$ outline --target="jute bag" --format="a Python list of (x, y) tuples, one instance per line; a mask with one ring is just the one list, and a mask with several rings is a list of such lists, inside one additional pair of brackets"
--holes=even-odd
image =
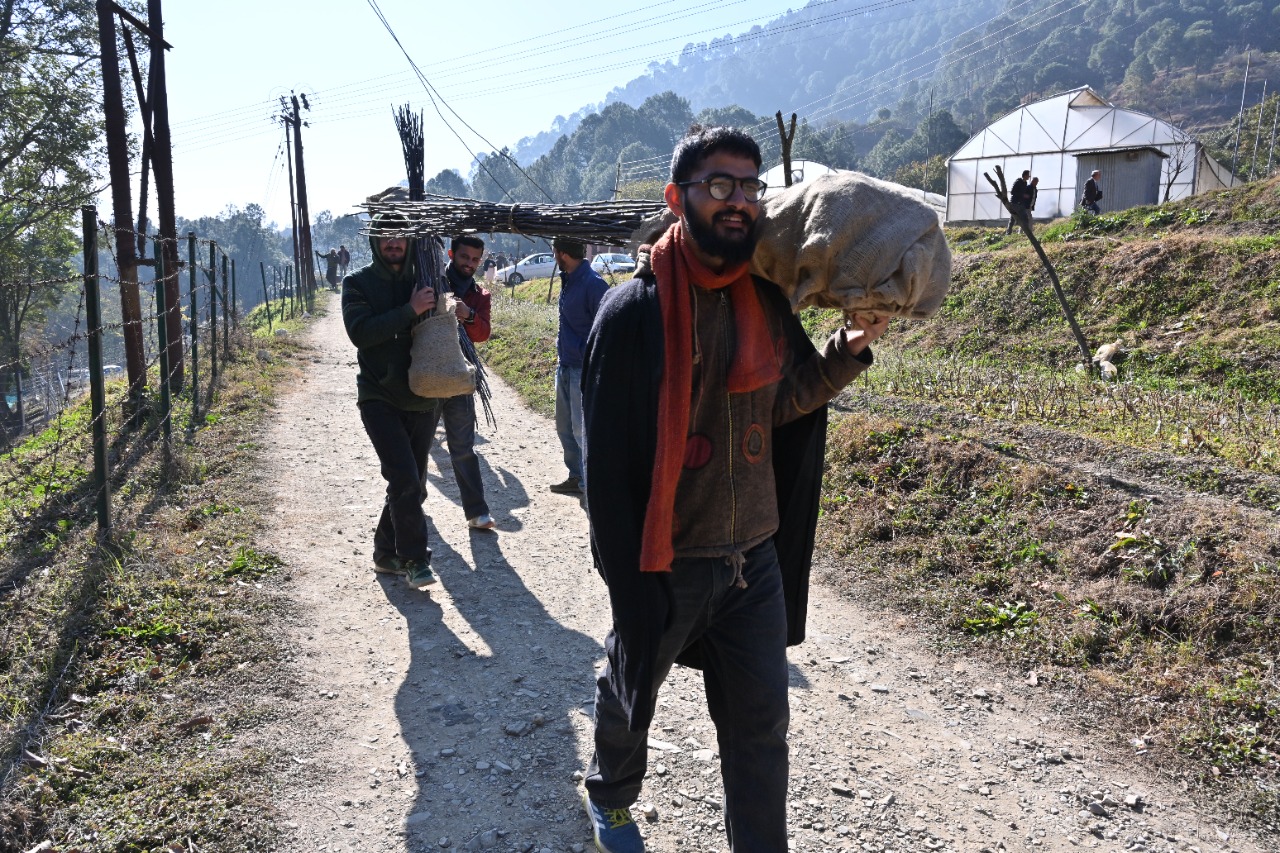
[[(950, 253), (936, 211), (919, 199), (919, 192), (857, 173), (848, 172), (825, 176), (776, 191), (772, 188), (761, 203), (763, 226), (750, 271), (779, 285), (796, 311), (811, 306), (921, 318), (932, 317), (941, 307), (950, 283)], [(676, 219), (668, 211), (649, 220), (632, 235), (632, 246), (653, 242)]]
[(476, 390), (476, 368), (463, 355), (459, 339), (459, 325), (453, 309), (454, 301), (450, 296), (445, 302), (445, 308), (434, 315), (422, 319), (412, 330), (411, 362), (408, 375), (410, 390), (419, 396), (438, 399), (471, 394)]
[(919, 192), (857, 173), (836, 173), (794, 186), (764, 198), (765, 230), (753, 258), (752, 271), (780, 285), (795, 309), (812, 306), (842, 309), (847, 312), (875, 312), (912, 318), (930, 318), (940, 309), (950, 283), (950, 253), (936, 211), (919, 199)]

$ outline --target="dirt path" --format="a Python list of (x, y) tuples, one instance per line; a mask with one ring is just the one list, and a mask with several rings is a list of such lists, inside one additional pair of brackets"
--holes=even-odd
[[(270, 547), (288, 558), (299, 620), (281, 632), (296, 654), (298, 711), (281, 737), (292, 759), (279, 800), (293, 851), (580, 851), (593, 849), (576, 794), (576, 777), (589, 756), (593, 667), (600, 666), (608, 609), (605, 588), (591, 567), (585, 518), (576, 500), (546, 491), (563, 473), (553, 425), (524, 407), (509, 388), (494, 380), (498, 429), (483, 428), (478, 448), (497, 532), (471, 532), (466, 529), (446, 452), (434, 452), (428, 503), (439, 584), (424, 594), (370, 570), (371, 535), (384, 488), (355, 406), (353, 353), (336, 311), (319, 320), (309, 338), (315, 349), (304, 381), (283, 397), (263, 446), (272, 448), (265, 474), (277, 499)], [(1196, 810), (1189, 794), (1140, 772), (1129, 755), (1105, 755), (1051, 709), (1071, 703), (1047, 686), (958, 657), (940, 658), (917, 641), (904, 620), (864, 611), (818, 587), (811, 598), (810, 640), (792, 651), (792, 745), (790, 823), (795, 851), (1037, 850), (1264, 851), (1274, 839), (1256, 839)], [(664, 689), (651, 737), (650, 774), (637, 815), (655, 853), (725, 850), (716, 744), (697, 674), (678, 670)]]

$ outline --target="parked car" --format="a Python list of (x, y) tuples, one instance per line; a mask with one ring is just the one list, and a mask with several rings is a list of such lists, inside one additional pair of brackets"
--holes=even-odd
[(497, 271), (496, 276), (500, 282), (510, 285), (515, 285), (534, 278), (549, 278), (556, 267), (553, 255), (548, 252), (530, 255), (511, 266), (503, 267)]
[(591, 261), (591, 266), (597, 273), (604, 274), (608, 272), (621, 273), (633, 273), (636, 268), (636, 263), (629, 255), (621, 253), (601, 253), (594, 256)]

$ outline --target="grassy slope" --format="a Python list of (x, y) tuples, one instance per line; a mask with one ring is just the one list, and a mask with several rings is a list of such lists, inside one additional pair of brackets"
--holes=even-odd
[[(1091, 346), (1120, 338), (1127, 352), (1119, 384), (1105, 384), (1070, 370), (1079, 353), (1037, 259), (1024, 238), (976, 228), (951, 235), (955, 256), (952, 291), (940, 316), (925, 323), (897, 323), (877, 353), (877, 368), (837, 403), (830, 439), (817, 560), (821, 577), (849, 595), (901, 609), (938, 642), (983, 649), (1068, 690), (1072, 707), (1112, 721), (1094, 732), (1194, 785), (1211, 785), (1220, 806), (1274, 825), (1278, 817), (1276, 749), (1280, 749), (1280, 692), (1272, 668), (1280, 653), (1280, 526), (1280, 250), (1273, 235), (1280, 220), (1279, 185), (1262, 182), (1233, 191), (1099, 219), (1055, 223), (1045, 243)], [(555, 316), (541, 281), (495, 301), (495, 335), (486, 356), (542, 410), (549, 410)], [(815, 336), (834, 325), (831, 315), (811, 311), (803, 318)]]
[[(299, 374), (293, 362), (301, 349), (293, 337), (267, 336), (263, 328), (224, 366), (216, 400), (188, 437), (190, 394), (176, 400), (173, 463), (165, 471), (157, 441), (117, 440), (113, 493), (114, 535), (106, 547), (97, 544), (91, 507), (74, 471), (86, 468), (87, 443), (76, 439), (59, 450), (63, 476), (51, 498), (25, 486), (0, 495), (8, 511), (23, 514), (22, 523), (0, 525), (6, 544), (0, 567), (6, 593), (0, 596), (0, 759), (0, 852), (23, 851), (48, 838), (60, 849), (127, 851), (189, 849), (235, 851), (268, 849), (275, 832), (267, 771), (282, 762), (257, 736), (290, 688), (280, 674), (288, 656), (272, 629), (282, 607), (270, 590), (285, 579), (280, 558), (247, 545), (263, 523), (251, 466), (275, 387)], [(2, 480), (55, 439), (58, 426), (31, 441), (31, 452), (0, 460)], [(60, 429), (63, 437), (75, 435), (86, 401)], [(111, 434), (120, 432), (113, 406)], [(207, 391), (207, 362), (200, 368)], [(297, 320), (283, 324), (298, 332)]]
[[(1156, 208), (1138, 208), (1115, 215), (1081, 221), (1063, 220), (1040, 232), (1088, 339), (1095, 345), (1120, 338), (1135, 357), (1125, 363), (1126, 374), (1147, 383), (1189, 383), (1236, 389), (1256, 399), (1280, 400), (1280, 178)], [(1021, 234), (1005, 239), (1001, 230), (966, 229), (951, 236), (955, 255), (953, 285), (942, 320), (905, 327), (898, 339), (904, 347), (1061, 368), (1078, 359), (1078, 352), (1040, 264)]]

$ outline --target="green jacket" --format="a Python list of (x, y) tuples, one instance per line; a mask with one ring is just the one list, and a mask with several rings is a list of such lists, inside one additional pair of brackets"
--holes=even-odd
[(415, 245), (409, 241), (406, 262), (400, 272), (394, 272), (383, 262), (375, 239), (370, 237), (373, 262), (343, 278), (341, 299), (343, 319), (348, 336), (357, 349), (359, 370), (357, 376), (358, 401), (379, 400), (405, 411), (422, 412), (434, 409), (437, 400), (415, 395), (409, 388), (408, 377), (412, 339), (411, 326), (417, 315), (408, 303), (416, 282)]

